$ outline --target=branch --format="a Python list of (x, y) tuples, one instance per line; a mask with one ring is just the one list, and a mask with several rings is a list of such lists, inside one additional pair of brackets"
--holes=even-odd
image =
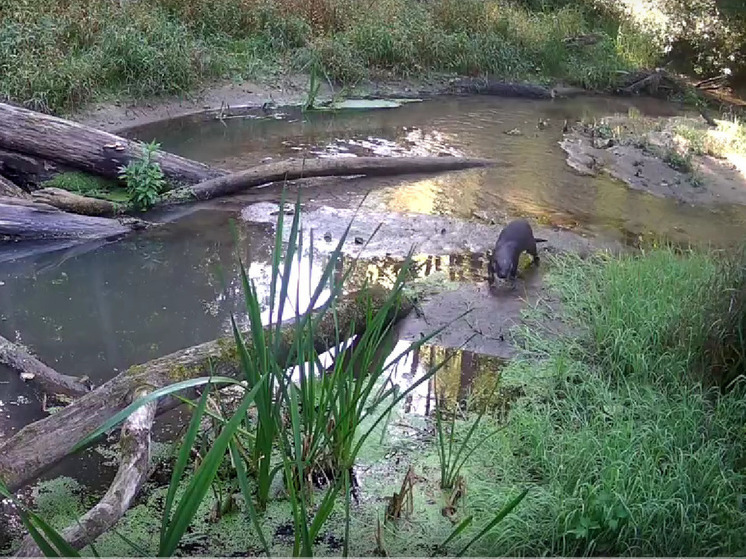
[(19, 374), (33, 375), (33, 380), (40, 385), (45, 392), (52, 394), (63, 394), (73, 397), (78, 397), (90, 392), (89, 388), (78, 378), (62, 374), (51, 368), (30, 354), (26, 350), (1, 336), (0, 337), (0, 362)]
[(165, 194), (163, 200), (167, 204), (196, 200), (206, 200), (231, 194), (254, 187), (280, 181), (316, 177), (365, 175), (370, 176), (385, 176), (422, 173), (433, 173), (496, 165), (497, 162), (485, 159), (452, 157), (357, 157), (355, 158), (289, 160), (261, 165), (239, 172), (205, 181), (195, 185), (175, 189)]
[[(127, 511), (142, 485), (147, 478), (150, 458), (151, 432), (157, 407), (156, 402), (150, 402), (137, 410), (124, 421), (119, 442), (120, 448), (120, 466), (112, 483), (103, 498), (74, 524), (63, 531), (62, 536), (74, 548), (79, 550), (93, 542), (99, 536), (112, 527)], [(27, 536), (16, 553), (16, 557), (38, 557), (43, 555), (31, 537)], [(149, 388), (136, 391), (133, 400), (149, 394)]]

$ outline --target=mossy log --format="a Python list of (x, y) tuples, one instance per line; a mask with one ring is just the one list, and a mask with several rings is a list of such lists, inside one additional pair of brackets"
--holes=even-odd
[[(138, 143), (106, 132), (63, 119), (7, 104), (0, 103), (0, 148), (48, 160), (94, 174), (110, 178), (117, 178), (120, 166), (125, 165), (132, 159), (138, 159), (142, 152)], [(166, 177), (176, 183), (192, 184), (223, 175), (224, 171), (166, 152), (159, 152), (157, 158)]]
[(434, 173), (497, 165), (496, 161), (486, 159), (454, 157), (398, 157), (394, 158), (364, 157), (329, 159), (288, 160), (256, 166), (246, 170), (216, 178), (191, 186), (179, 188), (166, 193), (163, 200), (165, 204), (194, 200), (206, 200), (235, 193), (247, 189), (285, 180), (295, 180), (303, 178), (338, 176), (391, 176), (409, 174)]
[(82, 215), (106, 217), (114, 216), (120, 213), (122, 209), (121, 205), (111, 201), (77, 194), (63, 189), (51, 187), (47, 187), (33, 192), (31, 196), (34, 200), (51, 205), (61, 210)]
[[(136, 391), (145, 386), (156, 389), (187, 379), (213, 374), (218, 375), (236, 376), (239, 371), (235, 342), (231, 336), (191, 347), (128, 369), (51, 416), (26, 426), (11, 438), (0, 445), (0, 478), (13, 492), (33, 480), (69, 454), (75, 444), (128, 405)], [(365, 327), (367, 312), (378, 312), (391, 294), (385, 288), (375, 286), (370, 289), (348, 295), (337, 302), (335, 313), (326, 312), (315, 329), (314, 345), (320, 353), (337, 345), (337, 332), (346, 332), (355, 324), (357, 334)], [(294, 320), (283, 327), (280, 356), (286, 355), (293, 342), (295, 324)], [(413, 307), (404, 299), (389, 318), (392, 322), (403, 318)], [(178, 399), (167, 398), (159, 401), (158, 412), (161, 413), (178, 405)], [(245, 336), (246, 343), (251, 344), (252, 336)]]

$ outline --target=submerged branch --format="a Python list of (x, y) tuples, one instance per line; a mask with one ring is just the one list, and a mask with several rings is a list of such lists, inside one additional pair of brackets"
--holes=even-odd
[(52, 394), (62, 394), (73, 397), (81, 396), (91, 391), (81, 379), (59, 373), (30, 354), (23, 348), (1, 336), (0, 337), (0, 362), (19, 374), (29, 375), (45, 392)]
[(285, 180), (295, 180), (303, 178), (339, 176), (386, 176), (423, 173), (434, 173), (497, 165), (496, 161), (485, 159), (453, 157), (398, 157), (394, 158), (372, 157), (354, 157), (356, 158), (289, 160), (261, 165), (239, 172), (209, 180), (195, 185), (172, 190), (164, 196), (164, 204), (195, 200), (206, 200), (235, 193), (247, 189)]
[[(113, 481), (103, 498), (74, 524), (64, 530), (61, 535), (74, 548), (79, 550), (93, 542), (96, 538), (112, 527), (125, 514), (147, 477), (149, 469), (151, 442), (151, 431), (155, 417), (157, 405), (155, 401), (142, 406), (126, 419), (122, 426), (119, 442), (120, 450), (119, 468)], [(31, 537), (27, 536), (16, 553), (16, 557), (41, 557), (41, 552)], [(134, 394), (133, 401), (148, 394), (150, 389), (140, 389)]]

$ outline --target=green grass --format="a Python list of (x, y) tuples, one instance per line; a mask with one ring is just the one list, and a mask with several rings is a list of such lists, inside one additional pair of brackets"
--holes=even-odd
[(553, 259), (550, 281), (562, 298), (564, 320), (581, 332), (578, 337), (553, 338), (540, 333), (540, 322), (523, 331), (527, 353), (502, 371), (502, 384), (522, 386), (526, 394), (512, 406), (508, 427), (475, 454), (473, 471), (481, 474), (470, 485), (471, 505), (478, 511), (490, 511), (507, 487), (529, 482), (532, 489), (520, 508), (474, 551), (489, 555), (597, 554), (610, 555), (740, 555), (746, 548), (746, 510), (741, 498), (746, 492), (746, 384), (734, 376), (744, 373), (744, 261), (728, 262), (716, 254), (661, 248), (639, 256), (585, 260), (570, 256)]
[[(353, 0), (212, 0), (162, 0), (118, 3), (107, 0), (71, 0), (67, 2), (7, 0), (0, 19), (0, 97), (43, 111), (60, 112), (73, 111), (94, 100), (126, 97), (141, 98), (167, 94), (185, 94), (215, 80), (254, 77), (279, 69), (306, 71), (316, 63), (328, 77), (348, 85), (373, 76), (422, 76), (432, 72), (454, 72), (467, 75), (489, 73), (507, 79), (559, 80), (592, 88), (605, 88), (617, 78), (617, 71), (652, 65), (659, 56), (648, 39), (630, 26), (611, 25), (590, 12), (582, 3), (553, 10), (533, 10), (508, 0), (384, 0), (364, 6)], [(563, 39), (592, 31), (603, 31), (603, 39), (594, 46), (578, 48), (566, 46)]]

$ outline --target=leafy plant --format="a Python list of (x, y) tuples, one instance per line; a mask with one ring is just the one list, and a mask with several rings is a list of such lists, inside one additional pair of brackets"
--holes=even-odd
[(161, 144), (154, 142), (142, 144), (142, 155), (140, 159), (131, 161), (125, 166), (119, 168), (119, 178), (126, 182), (130, 201), (134, 208), (143, 211), (152, 207), (166, 187), (165, 177), (159, 163), (155, 159)]

